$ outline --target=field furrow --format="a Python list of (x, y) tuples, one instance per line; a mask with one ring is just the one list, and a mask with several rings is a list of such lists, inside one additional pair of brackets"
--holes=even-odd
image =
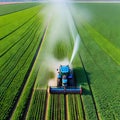
[(102, 35), (99, 33), (93, 28), (92, 29), (92, 25), (91, 27), (90, 25), (86, 23), (85, 26), (84, 26), (91, 36), (92, 36), (93, 40), (95, 40), (95, 42), (109, 55), (119, 66), (120, 64), (120, 56), (119, 58), (120, 54), (120, 49), (115, 46), (107, 39)]
[[(2, 46), (1, 51), (0, 57), (3, 57), (1, 56), (6, 55), (6, 54), (9, 50), (10, 53), (10, 49), (14, 47), (14, 46), (20, 42), (21, 42), (21, 41), (26, 35), (26, 34), (30, 32), (30, 30), (34, 25), (36, 20), (37, 23), (38, 19), (36, 15), (34, 18), (27, 22), (27, 24), (25, 25), (13, 34), (11, 35), (8, 36), (10, 37), (7, 37), (3, 43), (1, 42), (1, 48)], [(4, 44), (6, 41), (7, 45), (5, 44)]]
[(34, 87), (34, 83), (35, 84), (39, 69), (38, 62), (39, 64), (39, 60), (38, 57), (39, 59), (39, 54), (41, 46), (46, 34), (48, 26), (48, 23), (44, 31), (42, 36), (40, 37), (39, 35), (39, 40), (41, 37), (41, 40), (38, 47), (33, 59), (30, 71), (29, 70), (29, 74), (26, 75), (29, 75), (25, 78), (28, 79), (26, 84), (25, 85), (23, 89), (23, 92), (22, 92), (17, 104), (15, 109), (12, 115), (12, 119), (15, 120), (13, 119), (17, 120), (15, 119), (26, 117), (27, 110), (26, 112), (27, 109), (28, 111), (29, 106), (31, 101), (30, 100), (32, 97), (33, 92), (32, 92)]
[[(0, 17), (0, 22), (2, 26), (4, 24), (5, 26), (1, 28), (0, 29), (0, 41), (4, 40), (4, 38), (5, 38), (11, 34), (13, 33), (20, 28), (25, 24), (33, 17), (36, 15), (42, 6), (35, 6), (37, 7), (30, 8), (26, 10), (18, 12), (19, 13), (15, 13), (3, 16)], [(19, 18), (23, 17), (22, 18), (22, 19)], [(14, 21), (16, 22), (11, 22)], [(29, 13), (29, 17), (28, 15)]]
[[(20, 50), (21, 55), (18, 57), (17, 57), (19, 61), (17, 61), (16, 57), (15, 59), (17, 64), (16, 65), (14, 61), (14, 64), (9, 67), (10, 69), (7, 68), (5, 71), (4, 73), (4, 69), (3, 72), (4, 74), (5, 72), (5, 75), (3, 74), (2, 81), (4, 81), (0, 84), (3, 92), (2, 91), (2, 95), (6, 93), (5, 92), (6, 90), (4, 89), (7, 89), (14, 79), (24, 65), (29, 57), (27, 56), (30, 56), (31, 53), (34, 49), (34, 47), (36, 44), (36, 42), (34, 46), (33, 42), (32, 43), (33, 39), (31, 39), (32, 41), (29, 41), (31, 42), (26, 44), (29, 45), (25, 48), (24, 46), (22, 47), (26, 49), (25, 50), (25, 52), (22, 48), (23, 52), (22, 54)], [(28, 49), (29, 47), (31, 49), (29, 53), (27, 53)], [(24, 56), (27, 58), (24, 58), (24, 61), (20, 59)], [(25, 53), (29, 54), (26, 56)], [(33, 48), (29, 46), (31, 46), (32, 44)], [(32, 34), (36, 33), (36, 29), (35, 32)], [(0, 94), (0, 98), (1, 100), (1, 96)], [(38, 27), (37, 31), (39, 29)], [(22, 61), (24, 62), (19, 62)], [(34, 36), (32, 37), (34, 38)]]

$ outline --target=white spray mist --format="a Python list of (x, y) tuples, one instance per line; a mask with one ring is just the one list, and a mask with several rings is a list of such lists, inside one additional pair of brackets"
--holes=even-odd
[(70, 63), (71, 64), (79, 48), (80, 44), (80, 37), (78, 33), (75, 40), (75, 41), (73, 50), (71, 58)]
[(70, 61), (70, 65), (71, 65), (75, 57), (75, 56), (77, 53), (80, 46), (80, 42), (81, 40), (78, 32), (72, 17), (68, 9), (67, 10), (67, 14), (66, 12), (67, 16), (69, 25), (70, 31), (72, 35), (74, 42), (74, 46), (72, 54)]

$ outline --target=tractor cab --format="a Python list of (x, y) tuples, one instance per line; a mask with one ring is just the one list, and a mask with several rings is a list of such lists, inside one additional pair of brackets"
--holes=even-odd
[(59, 73), (58, 76), (58, 83), (59, 81), (58, 86), (64, 86), (64, 87), (68, 86), (69, 79), (72, 78), (71, 69), (70, 70), (69, 65), (60, 65), (58, 73)]
[(61, 65), (60, 65), (58, 70), (57, 68), (58, 73), (57, 80), (57, 86), (53, 87), (49, 87), (49, 91), (50, 93), (54, 93), (57, 94), (55, 93), (59, 94), (62, 93), (60, 94), (74, 93), (81, 94), (82, 92), (82, 88), (80, 87), (76, 87), (74, 83), (73, 74), (72, 70), (70, 69), (69, 65)]

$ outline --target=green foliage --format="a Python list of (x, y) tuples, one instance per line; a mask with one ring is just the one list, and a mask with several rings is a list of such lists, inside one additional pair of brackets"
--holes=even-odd
[(38, 14), (39, 11), (42, 6), (43, 5), (38, 5), (40, 6), (31, 7), (33, 8), (26, 9), (22, 11), (17, 12), (3, 16), (0, 16), (0, 27), (1, 25), (0, 30), (0, 39), (2, 40), (4, 39), (9, 35), (13, 33), (20, 28), (25, 24), (33, 17)]
[(33, 7), (40, 4), (36, 3), (19, 3), (17, 4), (10, 4), (4, 5), (0, 5), (0, 16), (13, 13), (13, 12), (17, 12), (22, 10), (27, 9), (31, 7)]
[(68, 98), (68, 112), (69, 120), (84, 120), (83, 115), (82, 107), (81, 104), (80, 95), (71, 94), (71, 96), (69, 93)]
[[(19, 98), (17, 105), (14, 110), (12, 118), (13, 120), (20, 119), (24, 116), (24, 112), (26, 108), (27, 103), (32, 90), (33, 90), (32, 98), (30, 104), (27, 116), (27, 119), (44, 119), (46, 103), (46, 90), (42, 90), (41, 88), (45, 88), (48, 84), (48, 80), (55, 77), (54, 73), (49, 69), (51, 64), (51, 60), (49, 55), (53, 55), (56, 59), (61, 60), (65, 58), (70, 57), (72, 50), (73, 46), (73, 42), (71, 34), (64, 34), (60, 33), (59, 40), (57, 38), (53, 47), (50, 43), (49, 34), (52, 26), (49, 25), (48, 31), (45, 36), (46, 36), (39, 51), (33, 67), (26, 82), (26, 75), (28, 71), (39, 44), (41, 40), (42, 35), (44, 31), (46, 23), (43, 23), (44, 17), (39, 12), (44, 5), (33, 7), (33, 6), (38, 4), (24, 3), (26, 4), (12, 5), (8, 5), (0, 6), (0, 27), (0, 95), (0, 119), (4, 120), (8, 117), (15, 104), (17, 99)], [(95, 4), (75, 4), (70, 8), (75, 22), (81, 38), (81, 42), (79, 52), (75, 58), (73, 62), (73, 69), (76, 82), (77, 86), (82, 86), (83, 90), (82, 96), (78, 95), (68, 95), (68, 109), (67, 113), (70, 120), (76, 119), (80, 119), (93, 120), (97, 120), (97, 116), (98, 118), (107, 120), (112, 119), (120, 119), (120, 113), (119, 115), (120, 107), (119, 108), (120, 100), (120, 93), (119, 88), (120, 82), (119, 77), (120, 79), (120, 44), (119, 40), (120, 36), (119, 32), (120, 30), (120, 19), (119, 15), (120, 9), (120, 4)], [(65, 100), (64, 95), (56, 95), (51, 94), (48, 103), (47, 120), (65, 119)], [(91, 14), (93, 20), (84, 19), (84, 15), (79, 14), (82, 8), (86, 8)], [(24, 85), (24, 88), (20, 97), (19, 96)], [(81, 18), (85, 20), (82, 24)], [(64, 29), (64, 31), (69, 31), (68, 29)], [(55, 22), (51, 21), (51, 25)], [(53, 18), (56, 19), (55, 15)]]
[(65, 118), (65, 106), (64, 99), (64, 95), (56, 95), (58, 94), (52, 95), (51, 93), (48, 107), (48, 111), (47, 120), (58, 120), (56, 119), (60, 120), (64, 120)]
[(54, 52), (53, 53), (54, 57), (58, 59), (58, 60), (62, 60), (62, 59), (66, 58), (67, 54), (67, 49), (68, 51), (67, 47), (67, 43), (65, 41), (61, 40), (62, 41), (58, 41), (55, 45), (54, 48)]
[[(119, 96), (120, 90), (119, 92), (118, 87), (120, 82), (119, 79), (120, 75), (118, 74), (120, 70), (119, 63), (119, 57), (120, 51), (118, 47), (119, 47), (119, 41), (118, 39), (119, 35), (115, 36), (119, 30), (119, 28), (120, 23), (118, 22), (117, 21), (120, 19), (117, 15), (119, 11), (119, 4), (98, 4), (95, 6), (97, 4), (83, 5), (88, 7), (87, 8), (93, 12), (93, 21), (84, 22), (84, 24), (78, 22), (80, 18), (79, 14), (75, 15), (74, 13), (75, 20), (77, 25), (79, 29), (79, 33), (80, 33), (82, 39), (80, 52), (85, 68), (87, 72), (90, 83), (90, 84), (97, 108), (97, 111), (100, 118), (103, 119), (107, 120), (112, 119), (119, 119), (119, 113), (120, 109), (116, 106), (118, 105), (120, 97), (116, 97), (114, 96)], [(83, 102), (87, 102), (83, 105), (88, 109), (86, 110), (91, 110), (91, 106), (85, 106), (87, 105), (87, 103), (90, 105), (90, 101), (87, 100), (87, 95), (84, 97), (83, 95)], [(87, 114), (91, 111), (87, 111), (89, 112), (86, 112), (86, 116), (88, 116)], [(110, 34), (112, 30), (112, 35), (110, 35)], [(106, 12), (105, 8), (106, 9), (108, 10)], [(113, 22), (115, 20), (116, 22)], [(100, 12), (103, 11), (105, 12)], [(114, 29), (117, 28), (118, 28), (118, 29)], [(114, 37), (114, 42), (113, 40)], [(91, 118), (86, 118), (89, 119)]]
[[(31, 31), (26, 32), (26, 35), (22, 36), (21, 40), (18, 42), (20, 43), (15, 45), (17, 46), (13, 46), (9, 48), (9, 52), (8, 50), (6, 55), (5, 53), (0, 60), (5, 60), (5, 58), (8, 58), (6, 59), (10, 62), (3, 63), (1, 68), (0, 91), (0, 107), (1, 105), (0, 113), (1, 111), (0, 119), (6, 119), (10, 113), (13, 108), (18, 97), (20, 93), (22, 88), (26, 81), (26, 77), (28, 73), (28, 71), (32, 63), (32, 61), (34, 57), (39, 44), (42, 36), (43, 26), (40, 19), (38, 20), (39, 16), (37, 19), (36, 17), (30, 21), (31, 22), (26, 25), (31, 25), (31, 27)], [(24, 101), (25, 105), (28, 99), (28, 97), (30, 94), (31, 87), (32, 87), (35, 79), (34, 78), (32, 83), (31, 81), (31, 86), (29, 86), (29, 88), (27, 88), (29, 91), (29, 93), (26, 89), (26, 96), (24, 96), (24, 97), (26, 101)], [(15, 113), (19, 116), (18, 118), (22, 116), (22, 110), (20, 114)], [(11, 39), (11, 36), (8, 36), (11, 41), (13, 40), (14, 41), (14, 39)], [(26, 106), (22, 107), (20, 107), (20, 110), (24, 108)], [(8, 42), (4, 40), (4, 44)], [(27, 29), (30, 28), (26, 26)], [(20, 31), (18, 30), (20, 32), (22, 32), (20, 28)], [(30, 24), (31, 23), (32, 23), (32, 25)], [(17, 39), (15, 39), (16, 40), (17, 42)], [(6, 57), (4, 57), (5, 55)], [(19, 105), (21, 106), (21, 104)], [(9, 56), (10, 55), (12, 56)]]
[(117, 47), (113, 45), (109, 40), (104, 37), (93, 28), (88, 24), (86, 24), (85, 27), (90, 34), (93, 38), (93, 41), (94, 39), (96, 43), (97, 41), (97, 44), (111, 57), (114, 61), (115, 59), (116, 64), (117, 62), (119, 66), (120, 64), (120, 49), (119, 48), (115, 48)]
[(39, 120), (37, 119), (42, 120), (43, 120), (45, 116), (44, 117), (46, 107), (45, 109), (45, 107), (46, 103), (45, 105), (46, 97), (46, 92), (47, 94), (46, 90), (35, 89), (34, 92), (34, 94), (32, 95), (34, 95), (31, 101), (30, 107), (28, 113), (27, 118), (25, 119), (30, 120)]

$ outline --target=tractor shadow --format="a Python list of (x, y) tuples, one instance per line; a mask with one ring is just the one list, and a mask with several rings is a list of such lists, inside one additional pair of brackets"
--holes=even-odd
[(90, 90), (89, 90), (84, 87), (89, 85), (87, 84), (91, 84), (90, 81), (90, 77), (89, 79), (90, 74), (91, 73), (89, 73), (82, 68), (80, 67), (76, 67), (78, 68), (73, 68), (74, 77), (75, 81), (75, 86), (80, 86), (81, 84), (82, 90), (82, 94), (85, 95), (91, 95), (91, 94)]

